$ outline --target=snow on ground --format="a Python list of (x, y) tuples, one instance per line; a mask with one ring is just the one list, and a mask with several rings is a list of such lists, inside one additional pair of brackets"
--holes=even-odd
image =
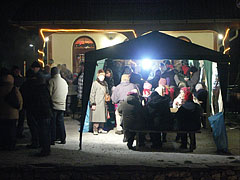
[[(158, 150), (149, 148), (147, 147), (137, 151), (128, 150), (126, 143), (123, 143), (123, 135), (116, 135), (113, 130), (106, 134), (100, 134), (95, 136), (91, 133), (83, 133), (83, 139), (82, 150), (79, 150), (79, 136), (78, 129), (80, 124), (76, 121), (68, 118), (65, 122), (67, 135), (67, 143), (64, 145), (57, 144), (52, 147), (51, 155), (47, 157), (35, 157), (34, 154), (39, 150), (30, 150), (25, 148), (25, 144), (29, 142), (29, 137), (18, 142), (17, 150), (12, 152), (0, 151), (0, 158), (1, 166), (25, 165), (34, 164), (49, 164), (64, 165), (83, 166), (106, 165), (139, 165), (161, 167), (172, 167), (176, 166), (181, 167), (197, 167), (220, 166), (224, 166), (228, 165), (233, 166), (240, 166), (240, 159), (239, 154), (233, 155), (218, 155), (215, 153), (216, 149), (210, 130), (202, 130), (202, 134), (197, 134), (197, 149), (192, 153), (183, 151), (179, 149), (179, 144), (173, 141), (175, 138), (175, 134), (168, 134), (167, 138), (168, 142), (164, 144), (162, 149)], [(240, 147), (236, 150), (237, 146), (232, 148), (239, 152)]]

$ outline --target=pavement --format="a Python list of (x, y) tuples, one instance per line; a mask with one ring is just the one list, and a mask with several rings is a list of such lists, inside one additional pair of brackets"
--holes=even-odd
[(91, 133), (83, 133), (83, 139), (82, 150), (79, 150), (79, 122), (70, 118), (65, 118), (65, 123), (67, 135), (66, 144), (57, 144), (51, 147), (51, 155), (47, 157), (35, 157), (34, 154), (40, 150), (26, 149), (25, 145), (29, 143), (30, 139), (29, 129), (25, 126), (25, 134), (26, 138), (17, 140), (17, 149), (14, 151), (0, 151), (0, 167), (8, 167), (28, 165), (49, 165), (85, 167), (94, 166), (138, 166), (161, 167), (192, 167), (203, 168), (217, 166), (233, 166), (240, 167), (240, 131), (239, 126), (227, 127), (230, 154), (220, 155), (216, 153), (216, 149), (210, 129), (201, 129), (202, 133), (196, 135), (197, 141), (197, 149), (193, 152), (182, 151), (179, 147), (179, 143), (174, 142), (176, 134), (167, 134), (167, 143), (164, 143), (162, 149), (150, 149), (148, 145), (139, 151), (133, 151), (128, 149), (126, 143), (123, 143), (123, 135), (118, 135), (112, 130), (105, 134), (94, 135)]

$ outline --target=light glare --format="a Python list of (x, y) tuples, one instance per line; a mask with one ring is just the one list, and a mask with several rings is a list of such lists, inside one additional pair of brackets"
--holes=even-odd
[(45, 39), (45, 42), (47, 42), (49, 41), (49, 37), (45, 37), (44, 41)]
[(144, 70), (148, 70), (151, 69), (152, 65), (152, 61), (149, 59), (143, 59), (142, 62), (142, 67)]
[(221, 40), (222, 40), (224, 36), (222, 35), (224, 34), (218, 34), (218, 38)]

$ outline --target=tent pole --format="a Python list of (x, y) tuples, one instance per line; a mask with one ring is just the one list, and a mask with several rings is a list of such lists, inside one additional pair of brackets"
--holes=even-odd
[(96, 67), (96, 64), (97, 60), (89, 60), (88, 56), (86, 56), (84, 68), (84, 74), (83, 89), (82, 110), (80, 120), (80, 127), (79, 150), (83, 149), (82, 148), (82, 135), (84, 126), (85, 118), (86, 115), (89, 98), (92, 84), (95, 71)]
[(227, 101), (227, 94), (228, 78), (228, 64), (226, 63), (217, 63), (217, 66), (220, 85), (222, 96), (223, 105), (224, 115), (225, 116)]

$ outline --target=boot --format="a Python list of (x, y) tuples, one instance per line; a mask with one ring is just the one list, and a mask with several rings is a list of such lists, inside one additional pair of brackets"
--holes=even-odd
[(98, 135), (98, 126), (100, 126), (96, 123), (94, 123), (93, 126), (93, 135)]

